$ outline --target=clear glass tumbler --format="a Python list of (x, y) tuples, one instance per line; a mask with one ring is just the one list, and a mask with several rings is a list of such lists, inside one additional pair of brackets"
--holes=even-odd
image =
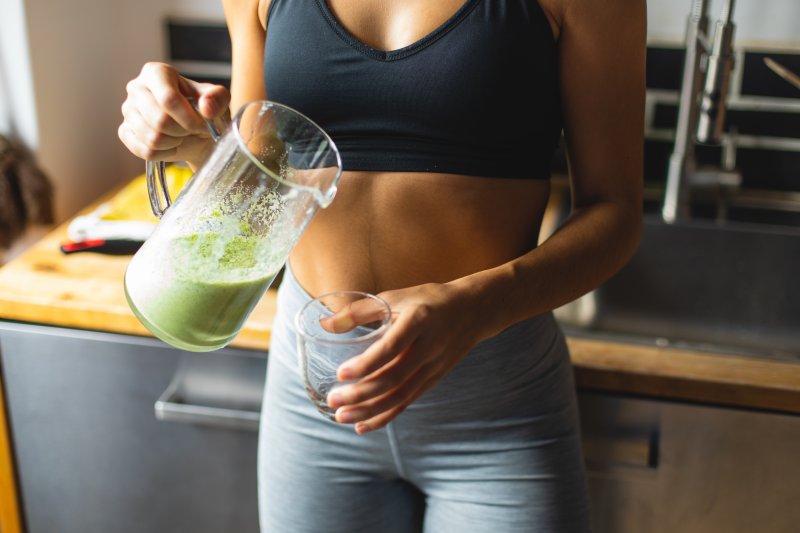
[(358, 291), (341, 291), (323, 295), (308, 302), (297, 315), (295, 321), (301, 370), (306, 390), (312, 402), (322, 414), (331, 420), (335, 420), (335, 412), (326, 404), (327, 395), (336, 387), (349, 382), (339, 382), (336, 375), (339, 366), (347, 360), (362, 353), (385, 334), (391, 324), (391, 311), (389, 305), (378, 296)]

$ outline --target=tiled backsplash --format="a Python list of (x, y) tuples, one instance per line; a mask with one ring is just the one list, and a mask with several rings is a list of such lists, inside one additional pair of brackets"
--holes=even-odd
[(768, 53), (761, 51), (745, 52), (743, 63), (744, 72), (740, 93), (744, 95), (793, 98), (796, 102), (800, 102), (800, 90), (794, 87), (771, 71), (764, 62), (764, 58), (771, 58), (795, 73), (800, 72), (800, 51), (794, 54), (784, 53)]
[[(726, 217), (734, 220), (778, 224), (800, 227), (800, 95), (799, 91), (769, 69), (763, 61), (767, 56), (794, 72), (800, 73), (800, 49), (793, 52), (782, 49), (772, 51), (762, 48), (755, 50), (739, 47), (735, 51), (735, 63), (731, 78), (725, 128), (726, 135), (736, 146), (735, 168), (742, 176), (741, 191), (727, 208)], [(673, 146), (684, 57), (684, 51), (681, 47), (652, 45), (648, 48), (647, 65), (647, 98), (645, 144), (645, 184), (651, 191), (664, 187), (669, 159)], [(721, 147), (697, 145), (696, 150), (698, 165), (720, 167), (723, 151)], [(712, 203), (694, 206), (692, 211), (695, 216), (715, 217), (719, 206)], [(661, 197), (657, 194), (649, 197), (646, 207), (656, 212), (660, 207)]]
[[(731, 81), (725, 130), (729, 135), (734, 132), (737, 149), (736, 166), (743, 176), (742, 188), (790, 191), (800, 191), (800, 91), (768, 69), (763, 61), (765, 57), (770, 57), (794, 72), (800, 72), (800, 50), (794, 53), (778, 50), (771, 52), (760, 49), (756, 51), (737, 49)], [(646, 181), (654, 184), (663, 183), (666, 177), (667, 162), (672, 149), (684, 53), (682, 48), (661, 47), (653, 46), (648, 49), (648, 86), (646, 124)], [(719, 165), (721, 152), (719, 147), (698, 146), (697, 151), (700, 164)]]
[[(776, 223), (800, 227), (800, 92), (764, 65), (764, 58), (769, 57), (796, 73), (800, 74), (800, 50), (777, 49), (773, 52), (762, 48), (750, 50), (740, 47), (735, 50), (735, 63), (731, 78), (725, 129), (727, 137), (733, 134), (736, 147), (736, 170), (742, 174), (741, 201), (732, 203), (728, 210), (730, 218), (749, 221)], [(674, 45), (649, 45), (647, 56), (647, 97), (645, 123), (645, 185), (650, 192), (646, 208), (655, 211), (659, 209), (661, 200), (659, 191), (665, 184), (669, 159), (673, 148), (685, 49)], [(721, 166), (722, 147), (697, 145), (696, 156), (700, 166)], [(561, 153), (554, 162), (554, 171), (563, 173), (567, 169)], [(703, 215), (704, 207), (697, 207), (692, 213)], [(714, 216), (715, 207), (710, 205), (708, 216)]]

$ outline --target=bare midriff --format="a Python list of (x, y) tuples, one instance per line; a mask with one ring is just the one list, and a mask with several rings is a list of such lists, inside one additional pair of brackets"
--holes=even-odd
[(293, 273), (304, 288), (314, 296), (336, 290), (360, 290), (374, 293), (432, 282), (443, 283), (501, 265), (534, 249), (550, 190), (549, 182), (544, 180), (488, 178), (436, 173), (374, 172), (344, 172), (335, 201), (327, 208), (318, 212), (292, 253), (290, 260)]

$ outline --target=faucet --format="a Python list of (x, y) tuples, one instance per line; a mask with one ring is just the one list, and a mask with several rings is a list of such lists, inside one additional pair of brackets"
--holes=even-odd
[(662, 214), (665, 222), (672, 223), (689, 217), (688, 187), (693, 184), (707, 183), (710, 175), (719, 186), (737, 185), (742, 178), (728, 169), (719, 173), (698, 172), (695, 154), (695, 142), (703, 144), (721, 144), (725, 119), (727, 94), (733, 62), (732, 46), (735, 27), (732, 21), (735, 0), (726, 0), (720, 18), (716, 23), (713, 39), (708, 36), (708, 10), (709, 0), (694, 0), (688, 22), (685, 58), (674, 147), (670, 158)]

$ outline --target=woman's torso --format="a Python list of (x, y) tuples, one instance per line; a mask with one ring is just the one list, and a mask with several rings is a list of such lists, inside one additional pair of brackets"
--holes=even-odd
[[(337, 197), (330, 207), (319, 211), (291, 255), (292, 270), (302, 285), (313, 294), (346, 288), (374, 292), (432, 282), (445, 282), (504, 263), (535, 248), (550, 188), (547, 179), (534, 179), (464, 175), (457, 173), (359, 170), (347, 171), (347, 157)], [(397, 50), (428, 36), (462, 7), (464, 0), (444, 0), (437, 2), (398, 0), (327, 0), (330, 11), (341, 25), (359, 41), (377, 50)], [(284, 101), (270, 92), (270, 62), (268, 56), (266, 73), (268, 97)], [(488, 102), (480, 113), (495, 113), (497, 108)], [(311, 2), (303, 2), (307, 9), (316, 9)], [(268, 25), (267, 57), (270, 52)], [(531, 162), (541, 167), (541, 160)]]

